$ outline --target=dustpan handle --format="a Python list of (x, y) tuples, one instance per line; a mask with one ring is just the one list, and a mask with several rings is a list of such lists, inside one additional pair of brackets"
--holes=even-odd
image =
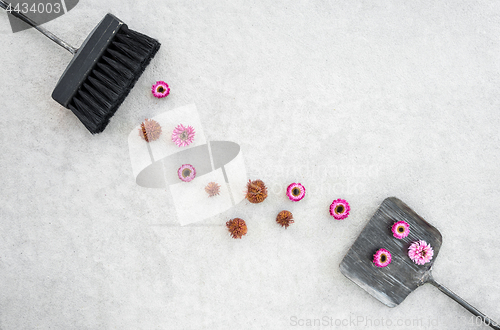
[(443, 292), (462, 306), (477, 317), (478, 317), (483, 321), (485, 325), (489, 325), (492, 329), (500, 330), (500, 324), (495, 322), (482, 313), (470, 304), (464, 300), (456, 294), (444, 286), (436, 282), (432, 277), (427, 281), (437, 287), (441, 291)]
[[(67, 50), (74, 55), (77, 51), (77, 49), (71, 46), (67, 43), (49, 31), (42, 27), (37, 25), (37, 23), (32, 20), (28, 17), (21, 13), (13, 10), (8, 11), (8, 13), (17, 18), (23, 21), (33, 27), (39, 31), (47, 37), (59, 45)], [(6, 10), (12, 5), (3, 0), (0, 0), (0, 7)]]

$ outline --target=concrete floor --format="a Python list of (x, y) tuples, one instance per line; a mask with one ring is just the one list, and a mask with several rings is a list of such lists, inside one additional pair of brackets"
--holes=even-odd
[[(393, 329), (480, 329), (467, 311), (429, 284), (420, 288), (394, 309), (384, 306), (342, 275), (338, 267), (342, 258), (384, 198), (397, 196), (442, 232), (443, 244), (434, 267), (435, 278), (500, 323), (500, 246), (498, 242), (500, 203), (500, 135), (500, 91), (500, 3), (492, 1), (459, 2), (301, 1), (295, 3), (259, 1), (134, 2), (88, 0), (43, 26), (78, 46), (107, 12), (114, 13), (133, 29), (159, 39), (163, 46), (104, 132), (93, 137), (72, 113), (59, 106), (49, 95), (72, 56), (32, 29), (10, 34), (7, 16), (0, 13), (1, 172), (0, 219), (0, 329), (273, 329), (308, 328), (366, 329), (390, 320)], [(197, 106), (206, 139), (232, 141), (240, 144), (249, 179), (262, 179), (269, 187), (269, 197), (259, 205), (244, 201), (229, 210), (193, 225), (179, 226), (169, 189), (146, 189), (136, 184), (129, 157), (127, 136), (143, 120), (191, 103)], [(351, 214), (345, 221), (336, 221), (327, 213), (330, 202), (343, 197), (351, 204)], [(240, 240), (231, 239), (223, 224), (234, 216), (247, 220), (248, 234)], [(283, 192), (290, 182), (300, 182), (308, 189), (305, 199), (298, 203), (288, 201)], [(163, 79), (171, 86), (171, 95), (159, 101), (150, 94), (151, 84)], [(286, 230), (275, 224), (275, 215), (282, 209), (292, 210), (296, 222)]]

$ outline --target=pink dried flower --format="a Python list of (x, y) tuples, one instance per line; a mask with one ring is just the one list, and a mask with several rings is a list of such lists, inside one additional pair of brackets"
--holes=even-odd
[(383, 249), (380, 249), (374, 254), (373, 259), (373, 263), (378, 267), (384, 267), (388, 266), (391, 263), (392, 259), (391, 253), (387, 250), (382, 248)]
[(394, 223), (392, 227), (392, 232), (394, 237), (400, 239), (404, 238), (408, 236), (410, 231), (410, 227), (408, 223), (404, 221), (398, 221)]
[(193, 142), (195, 134), (195, 131), (193, 127), (189, 126), (186, 127), (181, 124), (180, 123), (173, 131), (172, 136), (172, 140), (176, 145), (180, 147), (183, 146), (187, 146)]
[(299, 201), (304, 198), (305, 194), (305, 188), (302, 184), (298, 183), (291, 183), (287, 188), (287, 193), (286, 193), (289, 199), (294, 202)]
[(193, 180), (194, 179), (196, 175), (196, 171), (194, 167), (192, 165), (188, 164), (183, 164), (178, 170), (178, 176), (181, 180), (185, 182), (189, 182)]
[(346, 200), (340, 199), (336, 199), (338, 200), (334, 200), (330, 206), (330, 214), (337, 220), (342, 220), (348, 217), (350, 211), (350, 207), (348, 202)]
[(432, 247), (426, 242), (422, 240), (418, 240), (420, 241), (413, 242), (410, 246), (408, 250), (408, 255), (412, 261), (418, 265), (423, 265), (429, 262), (433, 257), (434, 252)]
[(170, 90), (168, 84), (163, 81), (157, 81), (152, 87), (152, 92), (155, 97), (160, 98), (166, 97), (169, 94)]

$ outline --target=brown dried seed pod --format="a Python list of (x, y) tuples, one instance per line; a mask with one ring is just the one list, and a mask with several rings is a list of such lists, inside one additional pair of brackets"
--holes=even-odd
[(277, 215), (276, 222), (282, 226), (286, 229), (290, 224), (294, 223), (293, 217), (292, 213), (286, 210), (283, 210)]
[(162, 132), (161, 126), (155, 120), (151, 120), (146, 118), (144, 122), (142, 124), (141, 122), (141, 127), (139, 130), (139, 135), (147, 142), (158, 140)]
[(252, 203), (260, 203), (266, 199), (267, 195), (267, 189), (263, 181), (259, 180), (251, 181), (250, 179), (247, 185), (247, 189), (246, 198)]
[(210, 182), (205, 188), (205, 191), (208, 193), (209, 197), (213, 197), (214, 196), (219, 195), (220, 191), (220, 185), (214, 182)]
[(239, 218), (235, 218), (225, 223), (228, 229), (228, 230), (233, 238), (236, 239), (238, 238), (241, 239), (241, 237), (247, 234), (247, 227), (245, 221)]

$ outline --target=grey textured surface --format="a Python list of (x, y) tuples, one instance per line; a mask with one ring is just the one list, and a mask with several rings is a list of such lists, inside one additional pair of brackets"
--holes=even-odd
[[(77, 46), (108, 11), (136, 30), (159, 39), (163, 46), (102, 135), (91, 136), (72, 113), (56, 105), (49, 95), (72, 56), (32, 29), (10, 35), (6, 14), (0, 13), (1, 176), (0, 221), (0, 329), (288, 329), (319, 319), (325, 328), (365, 329), (367, 324), (391, 319), (394, 329), (478, 329), (467, 311), (430, 285), (420, 287), (396, 308), (387, 308), (342, 275), (338, 267), (343, 257), (384, 198), (396, 195), (442, 232), (443, 244), (433, 270), (434, 277), (495, 320), (500, 319), (499, 231), (500, 197), (499, 98), (500, 74), (500, 4), (496, 1), (359, 1), (249, 2), (245, 1), (139, 2), (87, 0), (44, 26)], [(196, 103), (208, 140), (234, 141), (242, 147), (249, 177), (266, 181), (271, 191), (263, 204), (244, 203), (197, 226), (177, 227), (168, 191), (138, 187), (132, 175), (127, 146), (128, 132), (145, 118), (191, 103)], [(231, 217), (245, 218), (250, 232), (241, 240), (231, 240), (223, 225)], [(352, 214), (345, 221), (336, 221), (327, 213), (330, 202), (338, 197), (349, 200)], [(290, 182), (301, 182), (307, 190), (305, 199), (295, 204), (287, 200), (283, 192)], [(150, 93), (152, 83), (164, 79), (172, 89), (167, 99), (157, 100)], [(285, 230), (274, 223), (275, 215), (284, 208), (294, 213), (295, 223)], [(419, 318), (422, 324), (403, 325)]]

